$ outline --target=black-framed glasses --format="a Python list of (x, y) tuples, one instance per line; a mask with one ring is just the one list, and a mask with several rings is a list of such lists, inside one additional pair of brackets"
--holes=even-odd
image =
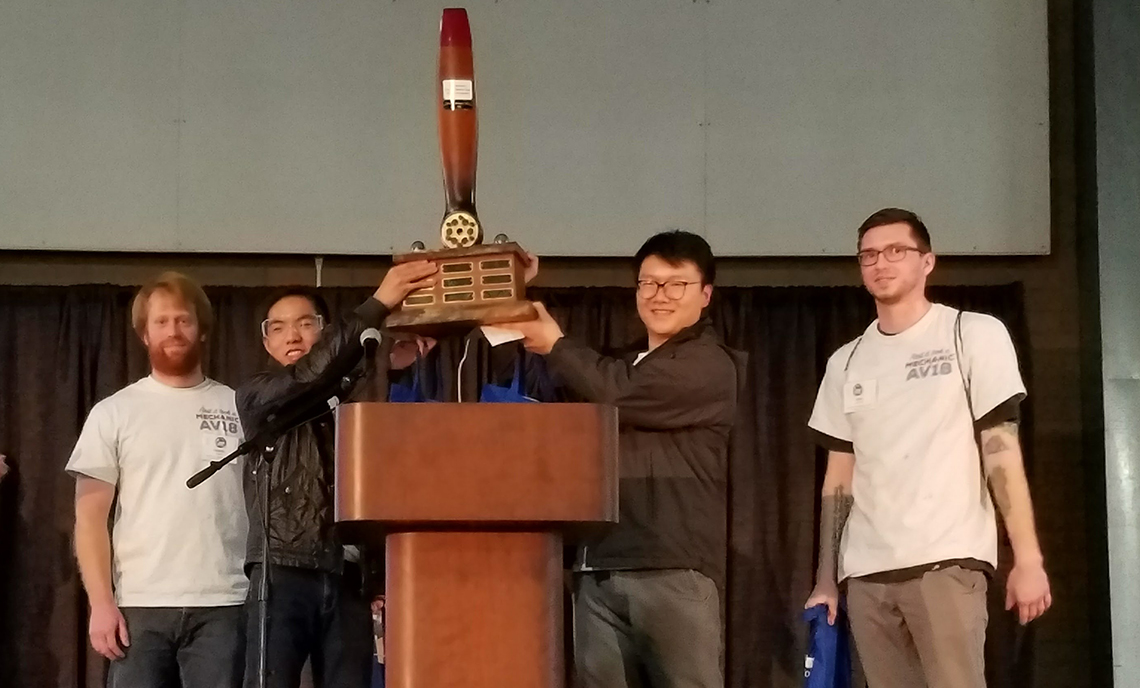
[(884, 256), (888, 262), (900, 262), (911, 250), (920, 254), (927, 252), (916, 247), (897, 245), (892, 245), (882, 249), (865, 249), (858, 252), (857, 257), (860, 265), (866, 267), (875, 265), (878, 261), (880, 255)]
[(261, 330), (263, 337), (279, 337), (292, 328), (296, 328), (302, 335), (320, 331), (324, 326), (323, 316), (317, 314), (303, 316), (291, 321), (265, 319), (261, 324)]
[(655, 297), (659, 291), (663, 290), (665, 297), (671, 300), (680, 300), (684, 295), (688, 285), (700, 284), (700, 281), (694, 281), (672, 280), (664, 282), (660, 282), (653, 280), (642, 279), (637, 281), (637, 292), (638, 296), (644, 299), (651, 299)]

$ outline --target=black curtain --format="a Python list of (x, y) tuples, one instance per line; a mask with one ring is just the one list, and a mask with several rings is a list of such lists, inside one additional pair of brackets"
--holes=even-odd
[[(62, 471), (84, 419), (93, 404), (146, 373), (146, 356), (128, 323), (132, 288), (113, 286), (0, 287), (0, 449), (15, 468), (0, 488), (0, 685), (71, 688), (102, 685), (103, 661), (87, 649), (86, 606), (71, 550), (74, 484)], [(731, 461), (729, 585), (726, 599), (729, 685), (733, 688), (801, 686), (805, 629), (799, 615), (812, 583), (817, 538), (816, 519), (824, 456), (810, 441), (806, 424), (827, 357), (837, 347), (859, 334), (873, 317), (873, 305), (863, 290), (854, 287), (718, 288), (710, 310), (715, 325), (728, 344), (750, 354), (748, 412), (751, 420), (740, 429), (744, 448)], [(266, 361), (258, 329), (259, 311), (271, 288), (207, 288), (218, 322), (210, 340), (206, 374), (234, 387)], [(601, 349), (617, 348), (641, 336), (631, 291), (620, 287), (535, 290), (569, 334)], [(1000, 605), (1010, 558), (1005, 545), (1002, 569), (991, 586), (990, 628), (987, 657), (990, 686), (1033, 686), (1031, 643)], [(467, 345), (462, 396), (472, 398), (497, 369), (484, 341), (455, 339), (442, 342), (425, 367), (423, 379), (431, 397), (456, 399), (454, 371)], [(996, 315), (1009, 326), (1029, 380), (1028, 340), (1021, 285), (933, 288), (934, 300)], [(346, 312), (372, 293), (368, 288), (322, 289), (334, 312)], [(1031, 404), (1023, 408), (1023, 424), (1032, 423)]]

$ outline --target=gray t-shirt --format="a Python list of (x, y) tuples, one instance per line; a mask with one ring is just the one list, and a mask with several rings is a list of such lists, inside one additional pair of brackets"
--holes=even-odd
[(179, 607), (235, 605), (244, 601), (248, 583), (243, 571), (248, 525), (242, 489), (242, 458), (234, 461), (192, 491), (184, 484), (190, 476), (236, 448), (243, 438), (232, 388), (208, 379), (193, 388), (172, 388), (148, 376), (96, 404), (89, 415), (66, 468), (70, 474), (87, 476), (118, 487), (112, 527), (112, 580), (117, 603), (124, 607)]

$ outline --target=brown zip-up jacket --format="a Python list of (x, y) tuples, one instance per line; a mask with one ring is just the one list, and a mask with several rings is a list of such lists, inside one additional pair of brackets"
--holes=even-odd
[(705, 319), (668, 340), (635, 364), (637, 352), (618, 358), (604, 356), (569, 338), (560, 339), (545, 360), (556, 382), (584, 401), (616, 405), (619, 413), (619, 524), (602, 537), (585, 543), (578, 553), (577, 568), (608, 570), (694, 568), (723, 586), (726, 560), (727, 466), (730, 432), (736, 417), (738, 382), (744, 378), (744, 355), (722, 345)]

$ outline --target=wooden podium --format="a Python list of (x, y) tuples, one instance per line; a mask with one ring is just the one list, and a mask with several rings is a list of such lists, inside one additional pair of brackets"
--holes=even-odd
[(564, 677), (562, 537), (587, 532), (618, 521), (617, 412), (613, 407), (586, 404), (352, 403), (338, 408), (336, 450), (336, 519), (347, 542), (376, 543), (383, 537), (387, 556), (386, 606), (386, 686), (395, 688), (562, 688)]

